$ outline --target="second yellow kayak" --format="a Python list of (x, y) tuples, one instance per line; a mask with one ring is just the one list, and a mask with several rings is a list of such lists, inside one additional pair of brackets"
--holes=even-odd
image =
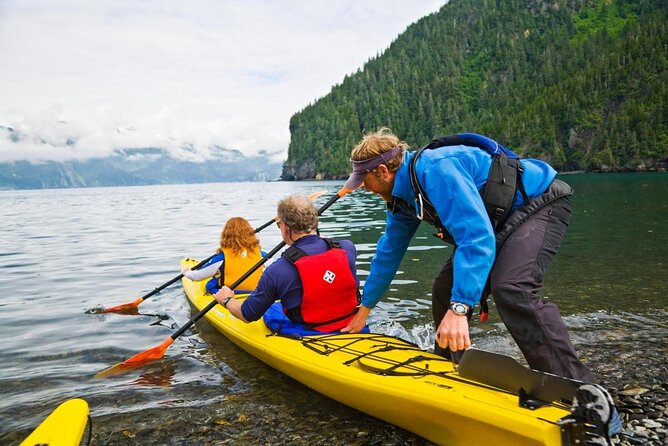
[(61, 404), (22, 442), (20, 446), (78, 446), (81, 442), (88, 419), (89, 412), (87, 402), (82, 399), (70, 399)]

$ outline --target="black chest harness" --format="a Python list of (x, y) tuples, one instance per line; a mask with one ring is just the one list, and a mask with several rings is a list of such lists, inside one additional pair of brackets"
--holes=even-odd
[[(529, 200), (523, 185), (521, 176), (523, 171), (518, 155), (495, 141), (484, 136), (472, 133), (461, 133), (432, 140), (429, 144), (419, 149), (409, 164), (409, 175), (412, 186), (415, 192), (418, 211), (417, 216), (420, 220), (424, 220), (436, 227), (438, 231), (437, 236), (448, 243), (454, 244), (453, 238), (444, 227), (432, 203), (428, 198), (419, 183), (415, 170), (417, 160), (424, 150), (461, 145), (476, 147), (486, 151), (492, 156), (492, 162), (486, 184), (480, 192), (488, 215), (496, 234), (510, 214), (515, 195), (518, 189), (522, 195), (525, 203)], [(398, 203), (393, 203), (387, 205), (393, 213), (403, 207), (404, 213), (410, 205), (406, 203)]]

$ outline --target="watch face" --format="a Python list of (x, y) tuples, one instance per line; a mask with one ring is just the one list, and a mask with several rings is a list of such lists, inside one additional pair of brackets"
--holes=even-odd
[(450, 307), (453, 311), (454, 312), (459, 315), (465, 315), (467, 314), (467, 310), (466, 306), (460, 303), (454, 303), (450, 305)]

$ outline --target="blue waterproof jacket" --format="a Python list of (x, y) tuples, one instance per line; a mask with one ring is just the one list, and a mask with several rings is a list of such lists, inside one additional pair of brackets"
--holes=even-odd
[[(452, 235), (457, 247), (453, 257), (454, 277), (452, 300), (474, 307), (479, 301), (488, 276), (494, 262), (496, 251), (495, 235), (479, 191), (487, 181), (492, 158), (487, 152), (478, 148), (465, 146), (450, 146), (424, 151), (418, 159), (415, 168), (417, 178), (422, 188), (434, 207), (445, 229)], [(414, 213), (397, 206), (398, 211), (387, 212), (385, 233), (380, 237), (363, 290), (362, 305), (373, 309), (388, 288), (421, 221), (417, 216), (416, 196), (410, 181), (408, 166), (415, 152), (406, 152), (402, 164), (397, 171), (392, 196), (405, 201), (414, 207)], [(522, 159), (523, 170), (522, 179), (527, 195), (531, 198), (541, 195), (555, 178), (556, 172), (548, 163), (534, 159)], [(518, 190), (513, 205), (513, 210), (520, 206), (524, 200)]]

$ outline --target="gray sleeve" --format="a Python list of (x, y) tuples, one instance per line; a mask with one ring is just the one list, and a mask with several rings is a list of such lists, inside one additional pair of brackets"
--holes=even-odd
[(186, 272), (185, 277), (191, 280), (202, 280), (207, 279), (213, 276), (222, 264), (224, 261), (220, 261), (207, 266), (207, 267), (197, 270), (193, 270)]

